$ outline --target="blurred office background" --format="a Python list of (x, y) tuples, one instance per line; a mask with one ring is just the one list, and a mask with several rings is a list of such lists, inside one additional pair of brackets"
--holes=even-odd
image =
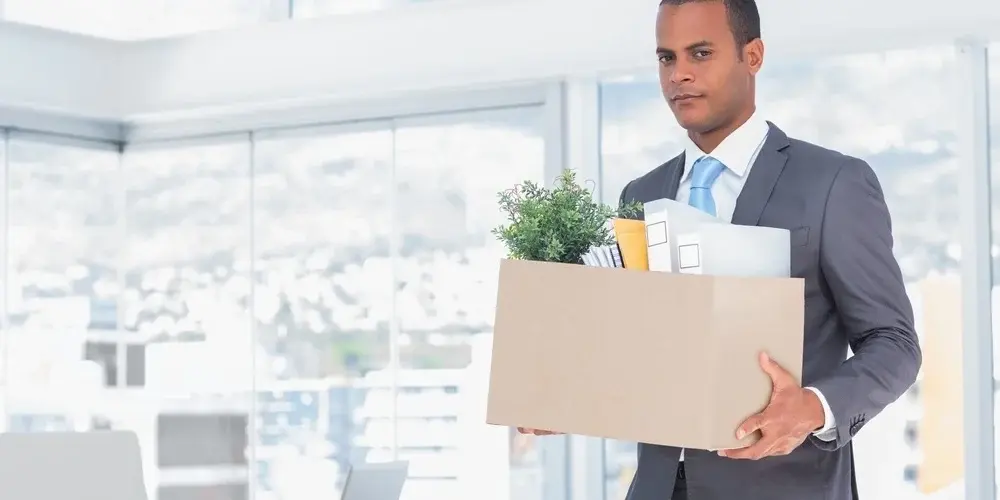
[[(335, 498), (349, 463), (402, 459), (412, 462), (404, 500), (621, 500), (635, 467), (635, 444), (576, 437), (533, 438), (484, 424), (497, 265), (504, 252), (489, 232), (500, 220), (495, 193), (525, 179), (550, 183), (561, 168), (575, 168), (611, 204), (626, 181), (679, 153), (681, 133), (659, 94), (653, 36), (656, 0), (0, 0), (0, 280), (4, 284), (0, 310), (0, 427), (7, 431), (130, 429), (140, 435), (147, 483), (153, 500), (323, 500)], [(999, 151), (989, 141), (1000, 132), (1000, 115), (988, 104), (1000, 96), (1000, 7), (991, 0), (842, 0), (838, 2), (760, 0), (768, 54), (759, 89), (762, 113), (791, 135), (863, 157), (880, 175), (894, 220), (896, 250), (916, 313), (926, 361), (912, 390), (868, 425), (855, 441), (863, 498), (950, 500), (995, 498), (994, 383), (993, 270), (1000, 248), (991, 214), (1000, 214)]]

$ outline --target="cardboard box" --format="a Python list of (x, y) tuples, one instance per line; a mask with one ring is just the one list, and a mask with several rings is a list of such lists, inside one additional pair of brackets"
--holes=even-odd
[(758, 364), (758, 354), (763, 349), (800, 381), (803, 349), (803, 280), (794, 278), (730, 277), (668, 273), (513, 260), (503, 260), (500, 269), (487, 412), (488, 424), (551, 430), (573, 434), (707, 450), (741, 447), (758, 440), (758, 434), (737, 441), (734, 431), (745, 418), (767, 406), (771, 389), (770, 380)]

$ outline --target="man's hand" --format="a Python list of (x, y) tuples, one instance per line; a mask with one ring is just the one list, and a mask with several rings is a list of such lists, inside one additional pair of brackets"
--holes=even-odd
[(523, 434), (527, 434), (539, 436), (554, 435), (558, 435), (563, 434), (558, 432), (526, 428), (522, 427), (518, 427), (517, 429), (519, 433)]
[(740, 439), (760, 429), (763, 438), (747, 448), (720, 451), (719, 455), (730, 458), (755, 460), (771, 456), (785, 455), (793, 451), (813, 432), (824, 426), (824, 411), (819, 399), (813, 392), (798, 385), (790, 374), (763, 352), (760, 356), (760, 365), (774, 383), (769, 404), (763, 411), (747, 419), (737, 430), (737, 438)]

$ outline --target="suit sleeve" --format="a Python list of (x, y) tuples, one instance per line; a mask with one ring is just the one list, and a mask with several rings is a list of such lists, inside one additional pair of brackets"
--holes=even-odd
[(821, 449), (834, 450), (846, 445), (864, 424), (901, 396), (915, 381), (922, 359), (914, 324), (912, 307), (906, 293), (900, 270), (892, 251), (891, 220), (881, 187), (871, 167), (861, 160), (850, 158), (837, 173), (828, 197), (821, 231), (820, 254), (820, 269), (833, 299), (842, 329), (854, 354), (829, 376), (810, 384), (823, 393), (829, 404), (835, 421), (835, 439), (827, 441), (811, 435), (810, 440)]

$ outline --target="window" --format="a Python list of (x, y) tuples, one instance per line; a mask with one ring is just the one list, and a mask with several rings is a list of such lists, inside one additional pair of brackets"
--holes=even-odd
[(383, 398), (385, 404), (366, 404), (371, 394), (391, 394), (391, 379), (365, 383), (367, 373), (384, 372), (389, 365), (389, 341), (392, 313), (392, 262), (390, 257), (393, 139), (388, 123), (361, 130), (320, 129), (296, 131), (294, 135), (262, 136), (256, 142), (254, 164), (254, 319), (256, 343), (261, 352), (256, 366), (258, 394), (273, 387), (283, 389), (266, 397), (258, 396), (257, 419), (266, 423), (257, 430), (258, 499), (305, 500), (336, 497), (350, 463), (364, 458), (370, 442), (393, 436), (391, 419), (370, 430), (366, 420), (392, 417), (391, 400)]
[(540, 105), (393, 120), (125, 146), (80, 143), (13, 132), (0, 151), (1, 206), (0, 259), (5, 290), (0, 309), (7, 319), (2, 339), (8, 351), (3, 364), (3, 430), (38, 432), (64, 430), (123, 429), (138, 433), (151, 495), (163, 499), (197, 496), (219, 500), (305, 500), (338, 496), (348, 465), (367, 461), (410, 460), (410, 476), (402, 500), (463, 499), (488, 493), (490, 500), (543, 500), (540, 441), (484, 423), (498, 260), (505, 252), (490, 231), (502, 222), (496, 194), (525, 180), (542, 181), (545, 160), (544, 111)]
[(249, 142), (127, 151), (124, 162), (116, 146), (76, 143), (11, 133), (6, 166), (8, 207), (6, 312), (9, 327), (5, 332), (8, 385), (5, 427), (11, 431), (47, 431), (121, 429), (136, 431), (142, 448), (144, 466), (156, 470), (148, 487), (164, 499), (183, 492), (224, 491), (223, 500), (247, 499), (247, 434), (252, 357), (249, 323)]
[[(490, 231), (504, 221), (497, 205), (497, 193), (526, 180), (543, 182), (544, 148), (541, 108), (533, 107), (502, 111), (437, 116), (432, 121), (398, 122), (395, 143), (395, 200), (399, 259), (396, 268), (396, 309), (399, 322), (400, 386), (424, 386), (432, 394), (413, 396), (400, 391), (396, 401), (399, 418), (397, 433), (398, 451), (402, 456), (427, 445), (431, 436), (448, 449), (439, 456), (455, 456), (458, 460), (447, 461), (432, 453), (413, 455), (407, 498), (432, 498), (447, 500), (474, 498), (539, 500), (541, 493), (539, 454), (536, 442), (506, 428), (484, 425), (498, 264), (506, 252)], [(427, 418), (457, 417), (457, 421), (431, 422)], [(423, 417), (405, 422), (402, 417), (419, 412)]]
[[(879, 176), (893, 219), (896, 255), (906, 280), (925, 354), (919, 394), (902, 397), (863, 429), (854, 441), (862, 497), (893, 498), (915, 493), (917, 498), (930, 498), (938, 492), (962, 486), (962, 447), (955, 430), (962, 422), (960, 327), (961, 303), (958, 278), (958, 208), (955, 103), (952, 92), (956, 70), (953, 47), (929, 48), (795, 61), (770, 61), (758, 81), (759, 111), (790, 135), (863, 158), (871, 164)], [(661, 96), (655, 76), (607, 81), (601, 91), (603, 183), (607, 202), (615, 202), (626, 182), (680, 153), (682, 134)], [(608, 441), (606, 449), (607, 499), (623, 499), (636, 465), (635, 445)]]
[(119, 263), (123, 287), (119, 300), (122, 338), (145, 349), (141, 412), (144, 428), (153, 430), (149, 436), (140, 434), (140, 443), (155, 439), (156, 454), (145, 465), (157, 468), (156, 483), (148, 486), (157, 490), (160, 498), (172, 498), (216, 492), (212, 498), (239, 500), (248, 499), (248, 432), (251, 422), (251, 392), (254, 382), (255, 345), (251, 336), (251, 279), (250, 144), (246, 135), (209, 142), (138, 145), (124, 150), (124, 245)]
[(533, 443), (518, 443), (517, 453), (510, 452), (511, 431), (483, 424), (497, 260), (504, 252), (489, 231), (500, 222), (495, 194), (525, 179), (541, 180), (544, 157), (540, 108), (528, 108), (329, 128), (306, 129), (256, 136), (253, 193), (254, 260), (254, 326), (258, 355), (256, 365), (257, 412), (256, 465), (259, 498), (312, 499), (321, 490), (334, 498), (350, 462), (405, 459), (411, 462), (404, 500), (465, 498), (487, 486), (497, 499), (540, 497), (539, 464)]
[(40, 142), (38, 137), (12, 133), (7, 146), (7, 181), (8, 225), (6, 233), (7, 255), (5, 306), (8, 320), (6, 335), (7, 416), (6, 429), (13, 431), (50, 431), (85, 430), (106, 426), (132, 428), (132, 423), (119, 421), (99, 404), (108, 386), (116, 382), (105, 378), (105, 368), (117, 360), (88, 360), (84, 347), (92, 337), (116, 338), (116, 324), (94, 325), (94, 311), (106, 305), (114, 308), (119, 288), (117, 268), (121, 239), (118, 198), (120, 164), (117, 149), (110, 145)]

